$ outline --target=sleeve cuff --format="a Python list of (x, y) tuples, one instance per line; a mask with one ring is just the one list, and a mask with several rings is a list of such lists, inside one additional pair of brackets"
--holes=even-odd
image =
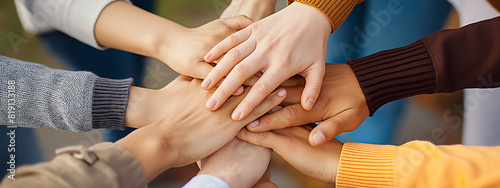
[(320, 11), (326, 16), (330, 23), (332, 27), (332, 31), (335, 31), (341, 25), (351, 12), (355, 5), (363, 1), (364, 0), (287, 0), (289, 5), (290, 4), (295, 1), (314, 7)]
[(211, 175), (205, 174), (201, 174), (194, 177), (185, 185), (181, 188), (230, 188), (228, 184), (226, 182), (219, 178)]
[(110, 129), (125, 130), (124, 120), (125, 122), (125, 115), (128, 103), (130, 88), (132, 84), (132, 79), (117, 80), (98, 77), (95, 81), (94, 85), (92, 101), (92, 124), (94, 129), (104, 128), (105, 129)]
[[(67, 17), (65, 25), (63, 32), (67, 33), (78, 40), (98, 49), (104, 49), (98, 43), (95, 37), (94, 30), (97, 20), (104, 8), (111, 3), (118, 0), (80, 0), (78, 1), (73, 1), (73, 3), (68, 10)], [(130, 3), (130, 0), (126, 0), (126, 2)]]
[(394, 187), (396, 180), (395, 161), (397, 153), (397, 146), (387, 145), (375, 145), (359, 143), (351, 143), (347, 142), (343, 146), (339, 163), (339, 168), (337, 173), (336, 186), (339, 187)]
[(362, 58), (348, 61), (357, 78), (365, 96), (370, 112), (372, 117), (376, 110), (383, 105), (392, 101), (420, 94), (433, 94), (436, 86), (436, 72), (430, 54), (422, 41), (419, 40), (412, 44), (404, 47), (384, 51)]

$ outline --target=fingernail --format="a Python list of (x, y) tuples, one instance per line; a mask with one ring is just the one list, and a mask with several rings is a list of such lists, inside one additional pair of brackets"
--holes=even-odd
[(235, 111), (232, 115), (232, 119), (235, 120), (239, 120), (241, 116), (241, 112), (242, 111), (239, 110)]
[(203, 58), (206, 60), (210, 59), (212, 55), (212, 53), (210, 52)]
[(318, 132), (314, 134), (312, 138), (314, 143), (317, 145), (321, 144), (322, 143), (326, 140), (325, 136), (322, 134), (324, 133)]
[(312, 108), (314, 104), (314, 100), (312, 98), (308, 98), (306, 104), (309, 108)]
[(237, 94), (239, 94), (243, 92), (243, 87), (239, 87), (235, 92)]
[(258, 126), (259, 124), (259, 120), (256, 120), (250, 123), (249, 124), (250, 127), (254, 128)]
[(286, 90), (282, 89), (283, 90), (281, 90), (276, 94), (280, 97), (284, 97), (286, 94)]
[(213, 80), (209, 78), (204, 80), (203, 81), (201, 85), (203, 88), (207, 89), (210, 85), (212, 81)]
[(215, 99), (209, 99), (207, 103), (206, 102), (206, 107), (213, 110), (214, 109), (217, 102), (217, 100)]

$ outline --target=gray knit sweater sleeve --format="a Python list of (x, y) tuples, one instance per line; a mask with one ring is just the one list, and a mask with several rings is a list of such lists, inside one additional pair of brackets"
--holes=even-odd
[(68, 71), (52, 69), (43, 65), (26, 62), (2, 56), (0, 57), (0, 125), (7, 125), (36, 128), (52, 128), (60, 130), (79, 132), (100, 128), (124, 129), (125, 112), (127, 106), (130, 87), (133, 79), (117, 80), (101, 78), (89, 72), (82, 72)]

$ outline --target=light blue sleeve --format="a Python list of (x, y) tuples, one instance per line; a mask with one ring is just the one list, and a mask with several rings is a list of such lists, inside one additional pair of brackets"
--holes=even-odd
[(230, 188), (228, 184), (226, 182), (219, 178), (214, 176), (205, 174), (201, 174), (194, 177), (185, 185), (184, 184), (183, 188)]

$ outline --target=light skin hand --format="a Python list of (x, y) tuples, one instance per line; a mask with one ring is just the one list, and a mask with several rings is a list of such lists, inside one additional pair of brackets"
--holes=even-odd
[(250, 18), (255, 21), (260, 20), (274, 13), (275, 12), (276, 0), (232, 0), (230, 4), (224, 11), (221, 16), (221, 18), (227, 18), (234, 17), (240, 15), (244, 15)]
[(304, 111), (299, 103), (302, 90), (303, 83), (298, 83), (299, 87), (291, 87), (287, 88), (288, 96), (284, 103), (287, 106), (276, 112), (265, 116), (247, 126), (250, 131), (259, 132), (293, 126), (298, 126), (309, 123), (324, 121), (314, 129), (309, 136), (309, 141), (311, 145), (316, 146), (320, 145), (332, 139), (337, 135), (343, 132), (351, 131), (358, 127), (369, 115), (369, 110), (363, 92), (360, 87), (356, 77), (348, 64), (327, 64), (325, 78), (324, 77), (321, 93), (315, 106), (311, 111)]
[[(249, 117), (242, 121), (238, 122), (231, 120), (230, 115), (232, 111), (248, 92), (248, 89), (240, 96), (231, 97), (226, 104), (217, 111), (211, 111), (203, 107), (204, 103), (213, 92), (204, 90), (199, 87), (202, 81), (184, 76), (180, 76), (175, 80), (161, 90), (155, 91), (157, 95), (174, 102), (167, 104), (157, 102), (156, 106), (152, 106), (151, 110), (163, 108), (164, 110), (159, 114), (160, 120), (136, 130), (128, 136), (116, 143), (120, 145), (131, 152), (141, 165), (148, 179), (151, 180), (159, 174), (168, 168), (184, 166), (206, 157), (220, 148), (233, 139), (241, 128), (253, 120), (261, 116), (282, 102), (286, 96), (286, 90), (280, 89), (268, 96), (268, 98), (255, 109)], [(140, 148), (143, 146), (151, 151)]]
[(331, 184), (335, 182), (337, 173), (339, 160), (343, 144), (334, 139), (327, 142), (321, 146), (317, 147), (314, 147), (308, 144), (308, 136), (312, 128), (305, 126), (302, 127), (293, 127), (259, 133), (254, 133), (247, 130), (243, 129), (238, 133), (237, 137), (253, 144), (273, 149), (279, 155), (298, 170), (308, 176), (323, 182)]
[(332, 28), (326, 17), (318, 10), (310, 6), (295, 2), (286, 8), (231, 35), (211, 49), (205, 57), (206, 62), (211, 62), (226, 54), (206, 78), (202, 84), (203, 88), (210, 89), (217, 85), (223, 77), (227, 75), (224, 81), (206, 104), (208, 109), (217, 110), (236, 89), (260, 70), (263, 74), (254, 85), (249, 94), (238, 106), (234, 111), (232, 115), (233, 120), (240, 120), (246, 117), (265, 97), (286, 80), (294, 75), (298, 74), (306, 78), (306, 84), (301, 101), (303, 108), (307, 110), (312, 109), (320, 91), (325, 69), (325, 58), (327, 41)]
[(97, 42), (104, 47), (113, 48), (159, 59), (180, 74), (186, 75), (197, 78), (205, 78), (214, 67), (202, 59), (206, 53), (215, 45), (231, 34), (253, 23), (252, 20), (244, 16), (240, 16), (232, 18), (219, 19), (196, 28), (187, 28), (161, 17), (143, 10), (135, 6), (123, 1), (116, 1), (111, 3), (103, 10), (98, 19), (94, 31)]
[(236, 138), (235, 138), (220, 149), (206, 158), (202, 160), (200, 164), (201, 168), (198, 174), (209, 174), (220, 178), (226, 182), (231, 187), (253, 187), (263, 176), (267, 169), (270, 161), (272, 152), (270, 149), (260, 146), (254, 145)]

